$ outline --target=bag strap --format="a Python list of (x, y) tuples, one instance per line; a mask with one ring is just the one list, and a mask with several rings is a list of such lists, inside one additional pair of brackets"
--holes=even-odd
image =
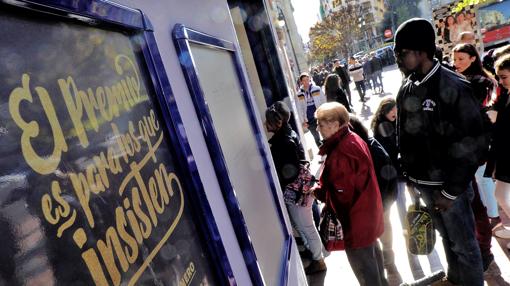
[(334, 206), (332, 202), (331, 195), (329, 190), (326, 190), (326, 207), (328, 207), (333, 214), (335, 218), (338, 218), (337, 213)]
[(417, 192), (415, 192), (413, 196), (413, 197), (415, 208), (416, 211), (420, 209), (421, 206), (420, 201), (421, 197), (421, 193)]

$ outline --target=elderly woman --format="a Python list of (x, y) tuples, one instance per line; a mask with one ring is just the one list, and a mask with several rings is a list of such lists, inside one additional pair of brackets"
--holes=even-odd
[(349, 120), (349, 114), (344, 106), (335, 102), (330, 102), (322, 105), (317, 109), (315, 115), (318, 122), (318, 130), (324, 139), (324, 143), (320, 148), (319, 154), (327, 156), (325, 160), (319, 184), (315, 192), (316, 197), (324, 202), (327, 195), (329, 205), (335, 212), (342, 225), (344, 233), (345, 250), (352, 269), (360, 284), (373, 286), (382, 285), (387, 285), (384, 275), (384, 270), (381, 251), (376, 240), (382, 235), (384, 228), (382, 201), (379, 192), (377, 180), (368, 146), (359, 136), (349, 130), (348, 126)]

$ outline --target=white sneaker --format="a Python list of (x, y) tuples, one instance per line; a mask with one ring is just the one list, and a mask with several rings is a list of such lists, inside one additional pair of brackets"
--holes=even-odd
[(503, 227), (502, 229), (495, 231), (494, 235), (500, 238), (506, 239), (510, 239), (510, 229)]

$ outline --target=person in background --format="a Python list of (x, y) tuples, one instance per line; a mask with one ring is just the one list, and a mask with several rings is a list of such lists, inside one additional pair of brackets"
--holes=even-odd
[(436, 34), (438, 38), (444, 39), (445, 26), (445, 22), (444, 19), (438, 19), (437, 26), (436, 24), (436, 29), (437, 33)]
[(365, 83), (368, 87), (368, 88), (372, 90), (372, 93), (375, 93), (376, 84), (375, 83), (373, 80), (373, 72), (369, 57), (367, 56), (366, 55), (363, 59), (363, 65), (362, 63), (363, 69), (363, 74), (365, 79)]
[(326, 95), (327, 102), (331, 102), (334, 101), (340, 103), (345, 106), (348, 111), (351, 112), (350, 102), (348, 100), (346, 94), (342, 88), (340, 86), (340, 80), (339, 76), (333, 73), (333, 74), (328, 75), (328, 76), (325, 81), (324, 87), (324, 91)]
[(325, 68), (323, 68), (320, 73), (320, 81), (315, 84), (318, 86), (323, 86), (325, 79), (329, 73)]
[(352, 103), (351, 92), (349, 86), (350, 81), (351, 81), (346, 67), (342, 67), (339, 59), (335, 59), (333, 62), (333, 72), (337, 74), (341, 80), (341, 86), (342, 88), (345, 92), (348, 98), (348, 102), (349, 102), (351, 109), (352, 107)]
[(345, 249), (348, 260), (355, 275), (361, 285), (371, 286), (388, 285), (384, 275), (384, 270), (381, 252), (377, 240), (384, 232), (383, 208), (372, 160), (368, 146), (359, 136), (349, 130), (349, 114), (344, 106), (336, 102), (329, 102), (320, 106), (316, 112), (319, 131), (324, 139), (324, 144), (320, 147), (319, 155), (326, 156), (318, 185), (314, 191), (316, 198), (324, 202), (328, 196), (329, 205), (335, 212), (342, 225), (344, 236)]
[(472, 26), (470, 27), (475, 27), (476, 22), (476, 18), (474, 14), (474, 13), (469, 10), (468, 9), (465, 13), (465, 21), (469, 23)]
[(390, 285), (401, 285), (402, 279), (395, 264), (395, 255), (392, 248), (393, 244), (392, 227), (390, 219), (390, 213), (391, 205), (396, 201), (397, 183), (397, 179), (396, 172), (393, 166), (392, 160), (382, 145), (373, 137), (369, 136), (368, 130), (358, 118), (351, 114), (350, 117), (350, 129), (364, 140), (368, 146), (372, 157), (383, 206), (384, 227), (384, 231), (379, 240), (382, 246), (383, 260), (383, 265), (386, 270), (388, 283)]
[[(471, 26), (471, 22), (470, 20), (466, 20), (464, 12), (458, 12), (456, 16), (457, 32), (458, 30), (457, 35), (459, 35), (463, 32), (469, 31), (467, 32), (473, 32), (473, 27)], [(455, 38), (453, 38), (457, 40), (459, 39)]]
[[(407, 218), (406, 187), (407, 185), (400, 169), (398, 159), (398, 154), (396, 130), (397, 113), (396, 100), (391, 97), (384, 97), (381, 101), (375, 113), (371, 123), (371, 128), (375, 138), (389, 154), (391, 161), (391, 167), (385, 168), (387, 177), (395, 177), (397, 181), (395, 187), (397, 208), (402, 228), (405, 229)], [(415, 280), (422, 278), (426, 275), (421, 266), (418, 256), (406, 251), (409, 264), (412, 274)], [(432, 273), (443, 269), (439, 256), (435, 248), (427, 257)], [(390, 276), (387, 277), (390, 281)]]
[[(379, 89), (378, 93), (383, 93), (384, 95), (384, 89), (383, 85), (382, 76), (383, 67), (381, 59), (378, 58), (375, 54), (376, 53), (372, 53), (371, 56), (370, 63), (372, 71), (372, 78), (373, 83), (377, 85)], [(375, 88), (374, 86), (374, 90), (375, 92)]]
[[(290, 117), (290, 113), (289, 109), (284, 102), (277, 101), (267, 109), (265, 113), (266, 121), (265, 123), (267, 131), (274, 133), (269, 141), (271, 152), (276, 169), (282, 192), (288, 184), (293, 182), (297, 178), (300, 167), (300, 161), (305, 159), (304, 151), (297, 134), (293, 131), (288, 123)], [(306, 275), (324, 271), (327, 269), (322, 252), (322, 242), (313, 221), (312, 212), (312, 203), (313, 199), (311, 196), (305, 206), (290, 203), (286, 203), (287, 210), (293, 227), (299, 234), (307, 248), (311, 253), (312, 262), (305, 270)]]
[[(496, 182), (496, 197), (499, 204), (505, 213), (510, 217), (510, 131), (510, 99), (508, 90), (510, 90), (510, 54), (505, 54), (496, 60), (495, 67), (496, 73), (499, 78), (499, 82), (504, 89), (498, 98), (493, 107), (495, 113), (495, 122), (493, 132), (493, 139), (486, 171), (486, 175), (495, 178)], [(506, 227), (495, 232), (495, 235), (506, 239), (510, 238), (510, 229)], [(510, 250), (510, 242), (507, 246)]]
[[(321, 79), (321, 75), (317, 67), (316, 67), (312, 69), (312, 79), (314, 84), (318, 86), (320, 86)], [(301, 86), (301, 81), (299, 78), (298, 82), (298, 86)]]
[(476, 37), (473, 31), (466, 31), (459, 34), (459, 44), (464, 44), (462, 43), (476, 45)]
[(435, 32), (430, 22), (421, 18), (413, 18), (402, 23), (396, 31), (394, 49), (398, 66), (408, 75), (397, 94), (397, 145), (399, 149), (402, 171), (408, 180), (413, 192), (420, 194), (426, 206), (430, 209), (434, 227), (438, 230), (441, 235), (448, 264), (447, 278), (442, 285), (454, 284), (478, 286), (483, 286), (483, 266), (481, 254), (475, 235), (475, 226), (470, 201), (474, 195), (471, 183), (485, 148), (483, 121), (478, 104), (473, 96), (470, 84), (451, 71), (441, 66), (439, 62), (433, 58), (435, 50)]
[(436, 45), (436, 50), (434, 56), (443, 66), (453, 71), (454, 70), (455, 70), (453, 66), (448, 62), (443, 61), (443, 53), (442, 48)]
[[(479, 243), (483, 261), (484, 271), (491, 267), (491, 272), (497, 275), (501, 274), (497, 265), (494, 261), (494, 257), (491, 251), (492, 227), (488, 216), (498, 217), (494, 182), (489, 178), (484, 178), (487, 157), (484, 155), (476, 172), (473, 183), (474, 187), (474, 197), (471, 204), (475, 219), (477, 239)], [(464, 76), (471, 84), (474, 95), (478, 101), (481, 113), (487, 112), (492, 97), (492, 93), (497, 83), (483, 69), (480, 57), (474, 45), (470, 44), (458, 44), (453, 49), (454, 64), (456, 71)], [(489, 141), (489, 137), (491, 125), (487, 115), (485, 127), (487, 134), (487, 141)], [(485, 206), (490, 206), (490, 213), (488, 210)], [(484, 153), (488, 154), (488, 147)]]
[(360, 102), (365, 102), (366, 87), (365, 86), (365, 79), (363, 73), (363, 67), (354, 57), (350, 57), (349, 62), (349, 72), (352, 77), (353, 81), (355, 82), (356, 88), (360, 97)]
[(446, 22), (444, 30), (444, 40), (446, 43), (450, 43), (455, 41), (456, 40), (458, 35), (457, 30), (455, 19), (452, 15), (449, 15), (446, 19), (445, 23)]
[(322, 104), (326, 102), (326, 98), (320, 87), (315, 85), (311, 82), (310, 77), (307, 73), (302, 73), (299, 78), (301, 84), (299, 92), (297, 94), (297, 104), (299, 113), (299, 117), (302, 121), (303, 129), (308, 130), (312, 133), (316, 144), (319, 146), (321, 145), (321, 141), (320, 136), (317, 130), (317, 125), (316, 120), (314, 116), (316, 109)]

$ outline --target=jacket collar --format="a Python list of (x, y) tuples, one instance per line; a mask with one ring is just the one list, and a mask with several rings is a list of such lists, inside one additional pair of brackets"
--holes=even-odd
[(331, 137), (324, 141), (319, 150), (319, 155), (325, 155), (330, 153), (340, 142), (343, 138), (351, 132), (348, 127), (349, 126), (344, 126), (333, 135)]
[(307, 88), (306, 90), (302, 84), (300, 88), (302, 92), (306, 92), (310, 93), (312, 89), (314, 86), (315, 85), (311, 82), (310, 82), (308, 90)]
[(441, 65), (440, 62), (434, 59), (434, 64), (435, 64), (431, 70), (428, 73), (421, 81), (419, 80), (412, 80), (412, 75), (409, 79), (413, 82), (414, 85), (418, 86), (428, 81), (439, 69)]

